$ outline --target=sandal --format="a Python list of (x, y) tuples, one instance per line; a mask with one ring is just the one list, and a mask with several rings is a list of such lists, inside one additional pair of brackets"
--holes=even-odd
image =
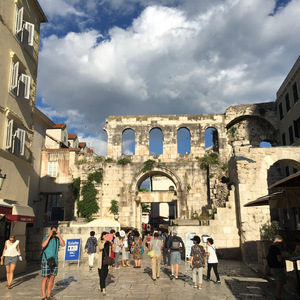
[(42, 298), (42, 300), (47, 300), (47, 297), (43, 297), (45, 298)]
[(55, 297), (51, 296), (46, 298), (48, 300), (57, 300)]

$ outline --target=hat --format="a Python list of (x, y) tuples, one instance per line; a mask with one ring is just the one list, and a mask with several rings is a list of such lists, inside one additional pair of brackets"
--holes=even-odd
[(120, 231), (120, 236), (123, 237), (125, 237), (125, 231), (123, 230)]
[(173, 234), (178, 234), (178, 232), (175, 228), (173, 231)]
[(200, 242), (200, 237), (196, 235), (190, 240), (197, 242), (195, 243), (199, 244)]

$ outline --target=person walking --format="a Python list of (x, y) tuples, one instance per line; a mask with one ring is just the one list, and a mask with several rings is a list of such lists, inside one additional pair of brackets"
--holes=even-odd
[(101, 234), (100, 240), (97, 247), (98, 259), (98, 263), (97, 265), (98, 269), (98, 273), (100, 285), (100, 291), (104, 297), (105, 295), (106, 297), (106, 285), (105, 281), (108, 274), (108, 266), (103, 263), (105, 256), (109, 256), (110, 254), (111, 246), (110, 248), (111, 243), (108, 241), (106, 235), (109, 233), (104, 231)]
[(134, 231), (133, 234), (133, 240), (131, 254), (132, 252), (133, 258), (135, 263), (134, 268), (141, 268), (142, 250), (143, 243), (141, 237), (140, 239), (140, 235), (138, 231)]
[(267, 256), (267, 263), (271, 270), (271, 273), (274, 277), (276, 281), (276, 299), (281, 299), (282, 288), (286, 283), (286, 276), (284, 268), (284, 259), (282, 256), (280, 248), (279, 247), (281, 243), (282, 245), (283, 240), (281, 236), (277, 234), (274, 238), (273, 242), (269, 249)]
[(173, 230), (173, 236), (171, 236), (168, 240), (168, 252), (170, 252), (170, 256), (171, 274), (170, 279), (172, 280), (173, 278), (178, 279), (179, 265), (181, 262), (181, 253), (184, 249), (184, 244), (181, 238), (182, 237), (177, 236), (178, 232), (177, 229)]
[(119, 259), (122, 243), (121, 239), (120, 234), (119, 232), (116, 232), (114, 240), (114, 245), (113, 249), (114, 247), (115, 261), (115, 268), (117, 269), (121, 268), (119, 266)]
[(126, 231), (121, 230), (120, 233), (121, 238), (122, 236), (122, 267), (130, 266), (128, 261), (129, 259), (129, 253), (128, 238), (125, 232)]
[(41, 285), (42, 295), (42, 300), (56, 300), (56, 298), (50, 295), (52, 290), (55, 278), (58, 272), (58, 251), (60, 246), (65, 247), (65, 242), (60, 235), (56, 226), (52, 226), (50, 231), (48, 235), (43, 240), (41, 245), (43, 249), (42, 254), (41, 268), (42, 270), (42, 277), (43, 277)]
[(207, 249), (206, 256), (208, 256), (208, 260), (207, 275), (206, 281), (210, 281), (210, 276), (211, 268), (213, 268), (216, 278), (215, 284), (219, 284), (221, 283), (218, 271), (218, 260), (215, 247), (214, 245), (214, 241), (212, 238), (208, 238), (207, 241)]
[(170, 253), (168, 251), (167, 244), (169, 236), (167, 231), (165, 231), (162, 233), (163, 245), (163, 263), (166, 267), (167, 264), (169, 266), (170, 265), (169, 263), (170, 257), (169, 259)]
[[(203, 269), (205, 265), (205, 259), (206, 253), (205, 255), (205, 250), (201, 244), (200, 246), (200, 237), (196, 235), (191, 239), (194, 243), (194, 244), (191, 249), (190, 258), (190, 267), (192, 268), (192, 272), (193, 282), (194, 283), (193, 287), (195, 288), (202, 289), (202, 279)], [(198, 275), (198, 281), (197, 278), (197, 273)]]
[(14, 272), (18, 259), (22, 260), (20, 248), (19, 244), (19, 240), (15, 240), (15, 235), (11, 234), (13, 235), (10, 235), (9, 240), (6, 241), (5, 244), (1, 258), (1, 261), (4, 261), (4, 264), (6, 268), (7, 285), (6, 286), (7, 289), (11, 289), (11, 286), (13, 278)]
[(154, 239), (150, 241), (149, 247), (149, 251), (154, 251), (154, 255), (151, 260), (152, 273), (152, 277), (153, 281), (156, 281), (160, 276), (160, 264), (162, 256), (161, 255), (163, 244), (162, 240), (159, 240), (158, 237), (159, 236), (158, 232), (155, 232), (154, 235)]
[(92, 270), (93, 268), (94, 256), (96, 252), (97, 246), (97, 240), (95, 237), (95, 232), (93, 231), (90, 232), (90, 237), (88, 238), (86, 243), (85, 246), (84, 253), (86, 253), (87, 251), (88, 256), (89, 266), (89, 270)]

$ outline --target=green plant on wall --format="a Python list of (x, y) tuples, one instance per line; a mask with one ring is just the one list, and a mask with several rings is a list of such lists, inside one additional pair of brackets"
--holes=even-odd
[(96, 199), (97, 191), (94, 185), (91, 181), (87, 181), (83, 186), (81, 192), (83, 198), (82, 199), (84, 200), (78, 201), (78, 210), (81, 216), (86, 218), (90, 218), (93, 214), (98, 212), (99, 208), (99, 207), (98, 203)]
[(213, 153), (205, 154), (204, 157), (199, 158), (200, 165), (200, 169), (205, 170), (206, 170), (207, 184), (207, 196), (208, 202), (210, 205), (210, 198), (211, 200), (210, 193), (210, 177), (211, 179), (210, 170), (210, 166), (219, 164), (219, 157), (218, 153), (212, 152)]
[(187, 186), (187, 191), (190, 191), (191, 189), (191, 185), (189, 183)]
[(268, 222), (262, 225), (260, 229), (260, 232), (261, 240), (270, 240), (270, 241), (274, 240), (275, 235), (279, 233), (277, 232), (281, 229), (280, 228), (278, 221), (271, 221), (273, 222), (268, 221)]
[(111, 214), (116, 215), (114, 214), (118, 214), (119, 210), (119, 208), (118, 201), (114, 200), (111, 200), (111, 205), (109, 210)]
[(103, 175), (103, 169), (98, 169), (100, 170), (93, 172), (95, 173), (90, 173), (88, 176), (88, 181), (92, 181), (91, 182), (95, 181), (97, 183), (102, 183)]
[(237, 128), (233, 126), (228, 130), (231, 136), (231, 137), (235, 137), (235, 136), (237, 129)]
[(119, 159), (117, 162), (118, 165), (124, 165), (128, 164), (132, 162), (131, 159), (131, 158), (124, 157), (124, 158)]
[(151, 171), (153, 169), (156, 162), (153, 160), (150, 159), (144, 162), (144, 166), (142, 170), (143, 173), (144, 171), (144, 173), (148, 171)]

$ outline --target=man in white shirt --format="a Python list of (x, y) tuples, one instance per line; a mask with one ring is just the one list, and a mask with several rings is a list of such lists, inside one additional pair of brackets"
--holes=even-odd
[(211, 268), (213, 268), (216, 278), (215, 284), (219, 284), (221, 283), (217, 268), (218, 266), (218, 261), (216, 253), (216, 250), (214, 246), (214, 242), (212, 238), (208, 238), (207, 241), (207, 250), (206, 254), (208, 257), (208, 261), (207, 276), (206, 281), (210, 281), (210, 276)]

